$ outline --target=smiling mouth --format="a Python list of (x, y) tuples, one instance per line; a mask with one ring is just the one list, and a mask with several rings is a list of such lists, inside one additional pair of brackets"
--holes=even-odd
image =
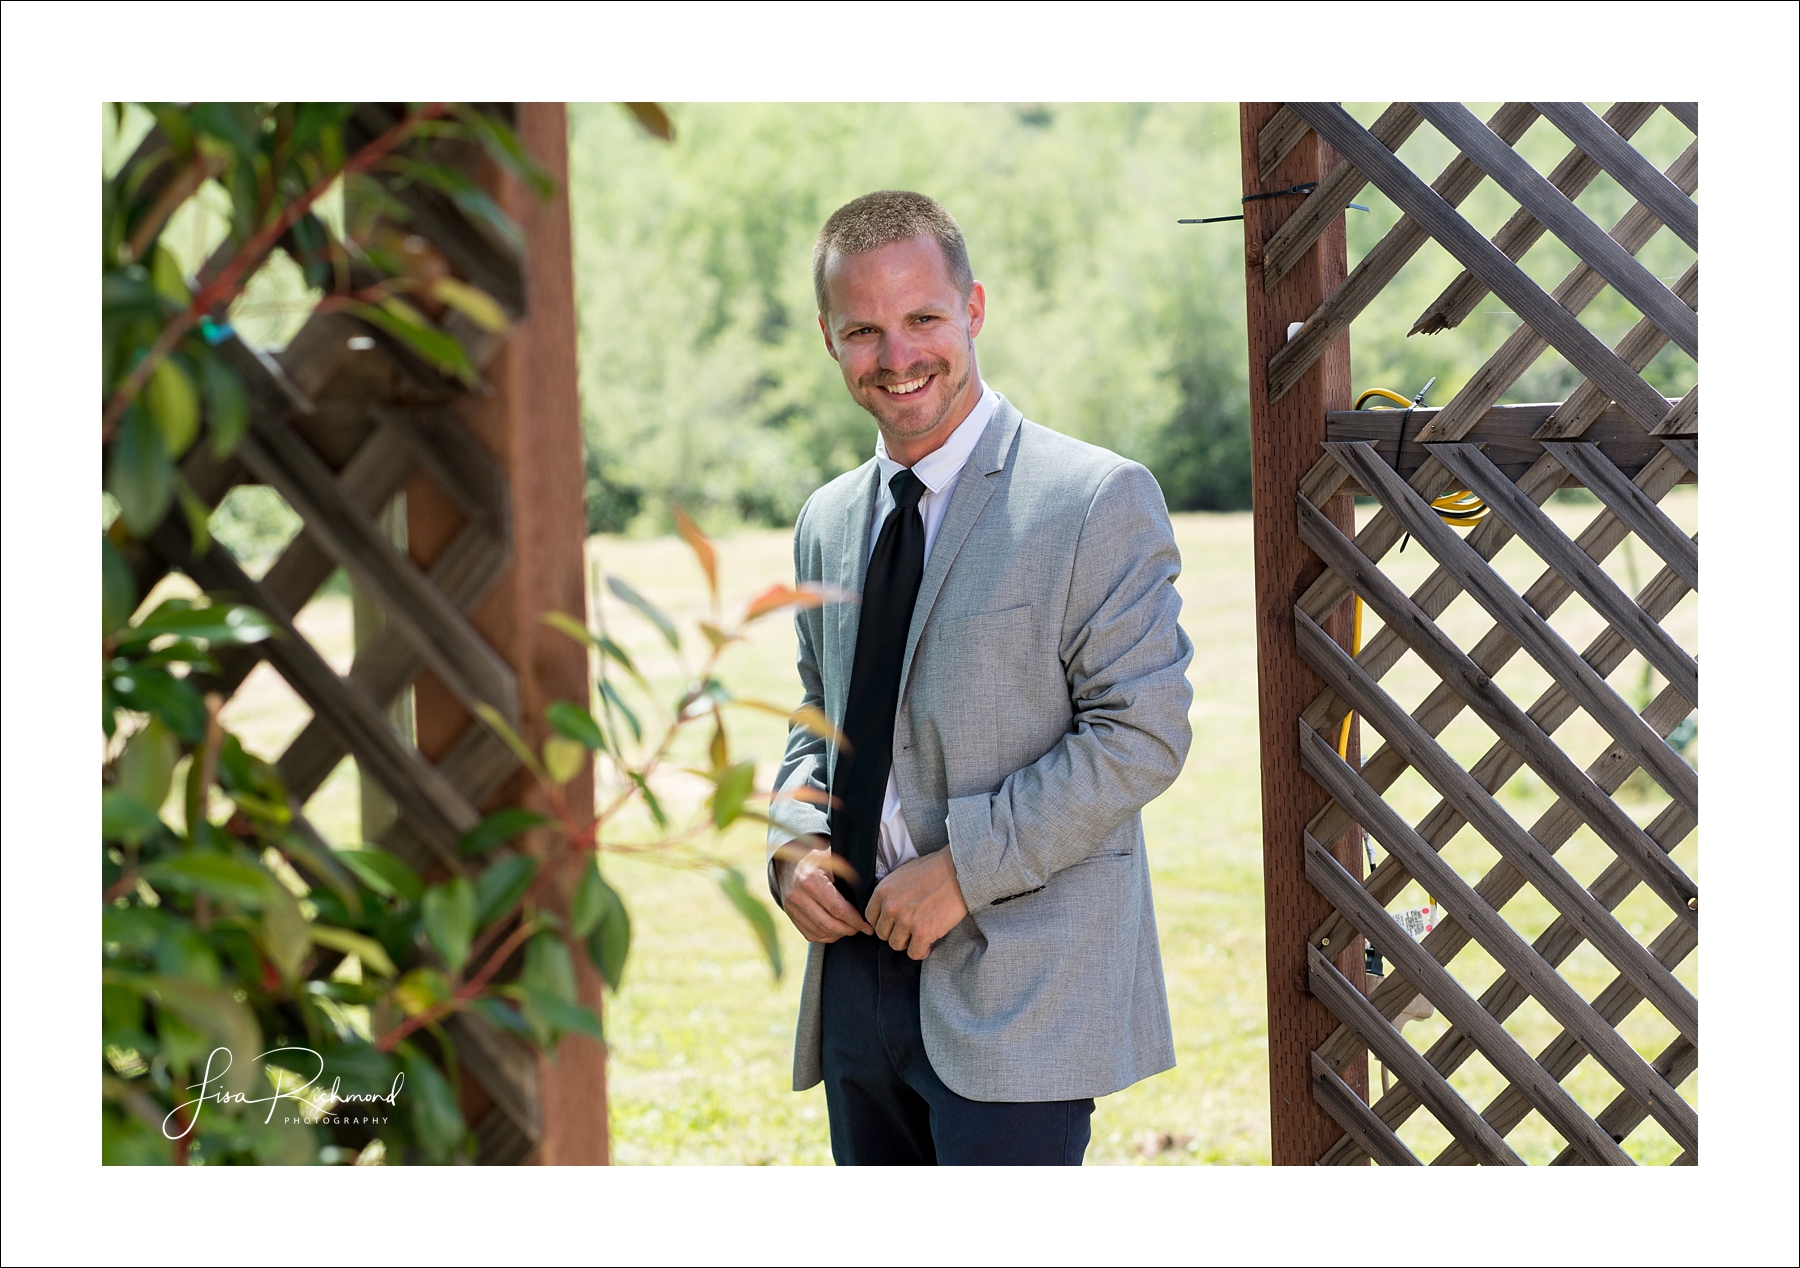
[(882, 385), (882, 390), (891, 396), (901, 397), (916, 394), (924, 389), (935, 375), (928, 375), (898, 383), (887, 385)]

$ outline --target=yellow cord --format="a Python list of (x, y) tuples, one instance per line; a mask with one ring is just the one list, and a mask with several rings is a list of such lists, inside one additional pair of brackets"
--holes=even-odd
[[(1435, 499), (1430, 503), (1446, 524), (1459, 527), (1474, 526), (1484, 518), (1488, 510), (1486, 504), (1469, 490), (1452, 491)], [(1357, 398), (1354, 408), (1360, 410), (1371, 397), (1381, 397), (1407, 409), (1415, 408), (1415, 402), (1389, 389), (1375, 388), (1364, 392)]]
[[(1448, 493), (1433, 500), (1431, 504), (1448, 525), (1469, 526), (1479, 523), (1489, 511), (1485, 502), (1467, 489)], [(1382, 397), (1409, 409), (1415, 407), (1415, 402), (1389, 390), (1377, 388), (1365, 392), (1358, 397), (1354, 408), (1360, 410), (1370, 397)], [(1358, 595), (1355, 601), (1352, 656), (1359, 654), (1361, 650), (1363, 603)], [(1353, 714), (1347, 713), (1343, 720), (1338, 747), (1339, 756), (1346, 761)], [(1428, 894), (1428, 906), (1436, 908), (1435, 896)]]
[(1379, 396), (1390, 400), (1405, 408), (1411, 408), (1415, 405), (1411, 400), (1397, 393), (1387, 389), (1375, 388), (1364, 392), (1357, 400), (1354, 409), (1361, 410), (1364, 404), (1370, 397)]
[[(1355, 599), (1354, 608), (1352, 656), (1359, 654), (1361, 649), (1363, 620), (1363, 602), (1359, 594)], [(1342, 723), (1338, 745), (1338, 756), (1347, 761), (1348, 750), (1353, 713), (1346, 713)]]

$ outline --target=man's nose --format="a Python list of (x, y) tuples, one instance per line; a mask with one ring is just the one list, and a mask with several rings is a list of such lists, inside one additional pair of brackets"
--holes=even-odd
[(922, 357), (922, 350), (919, 343), (903, 325), (899, 330), (886, 333), (881, 343), (880, 368), (885, 371), (899, 371), (917, 363)]

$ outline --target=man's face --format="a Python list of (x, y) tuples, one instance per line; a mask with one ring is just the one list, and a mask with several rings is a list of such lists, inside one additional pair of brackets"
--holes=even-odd
[(825, 265), (825, 286), (829, 309), (819, 317), (827, 348), (839, 363), (847, 387), (854, 399), (876, 419), (891, 451), (923, 444), (928, 453), (954, 407), (961, 405), (952, 422), (958, 424), (979, 397), (973, 342), (984, 321), (985, 295), (978, 281), (965, 301), (950, 277), (937, 242), (928, 234), (851, 256), (832, 254)]

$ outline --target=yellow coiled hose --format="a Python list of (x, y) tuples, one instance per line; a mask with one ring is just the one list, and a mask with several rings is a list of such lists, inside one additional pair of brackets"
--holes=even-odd
[[(1480, 523), (1489, 510), (1484, 501), (1467, 489), (1449, 492), (1433, 499), (1430, 505), (1443, 521), (1451, 526), (1466, 527)], [(1419, 403), (1389, 389), (1375, 388), (1366, 391), (1357, 398), (1354, 408), (1360, 411), (1371, 398), (1382, 398), (1410, 411)], [(1355, 598), (1352, 652), (1353, 657), (1361, 652), (1364, 603), (1359, 595)], [(1347, 713), (1343, 719), (1338, 746), (1339, 756), (1347, 760), (1348, 748), (1353, 714)], [(1400, 456), (1396, 450), (1396, 466)]]

